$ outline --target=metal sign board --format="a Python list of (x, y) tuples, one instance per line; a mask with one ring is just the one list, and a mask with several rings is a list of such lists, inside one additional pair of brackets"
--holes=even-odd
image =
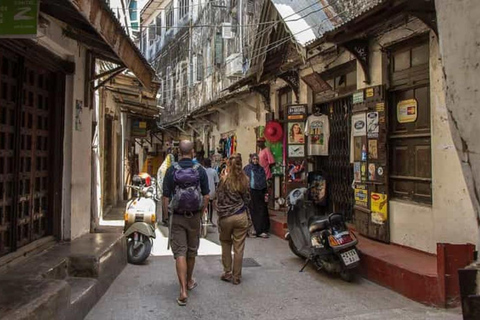
[(39, 9), (39, 0), (2, 0), (0, 3), (0, 38), (35, 38), (37, 34), (38, 17)]
[(406, 100), (400, 101), (397, 105), (397, 119), (399, 123), (406, 123), (415, 122), (417, 119), (418, 115), (417, 108), (418, 104), (416, 99), (408, 99), (410, 100)]
[(288, 120), (300, 120), (305, 118), (307, 111), (307, 106), (305, 105), (289, 105), (288, 108), (287, 112), (288, 114)]
[(131, 136), (134, 137), (146, 137), (147, 133), (147, 123), (143, 121), (134, 120), (136, 121), (132, 121)]

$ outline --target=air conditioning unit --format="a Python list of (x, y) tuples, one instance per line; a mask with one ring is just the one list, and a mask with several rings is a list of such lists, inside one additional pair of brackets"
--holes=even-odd
[(239, 77), (243, 76), (243, 64), (242, 57), (240, 53), (236, 53), (231, 55), (226, 59), (226, 75), (228, 78), (235, 77)]
[(232, 39), (234, 38), (234, 34), (232, 30), (232, 23), (230, 23), (224, 22), (222, 25), (222, 38), (225, 39)]

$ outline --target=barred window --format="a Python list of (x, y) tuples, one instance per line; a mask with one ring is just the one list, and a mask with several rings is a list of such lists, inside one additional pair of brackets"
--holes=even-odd
[(173, 27), (174, 23), (174, 13), (172, 3), (170, 3), (166, 8), (166, 31), (167, 31)]
[(189, 10), (189, 1), (191, 0), (180, 0), (179, 3), (180, 4), (179, 9), (179, 18), (182, 19), (188, 14)]

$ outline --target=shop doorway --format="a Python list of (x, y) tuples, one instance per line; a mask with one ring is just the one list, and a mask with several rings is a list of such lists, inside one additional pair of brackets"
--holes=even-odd
[(62, 172), (63, 116), (63, 99), (65, 74), (51, 71), (44, 67), (45, 63), (32, 62), (25, 56), (0, 46), (0, 256), (10, 253), (36, 240), (49, 235), (58, 235), (61, 207), (61, 194), (53, 195), (61, 190)]
[(330, 129), (329, 150), (329, 156), (314, 156), (314, 170), (323, 172), (327, 181), (328, 209), (329, 212), (343, 212), (348, 222), (353, 220), (353, 211), (354, 195), (351, 187), (353, 179), (353, 166), (350, 161), (350, 134), (352, 103), (352, 96), (349, 96), (328, 102), (316, 104), (315, 106), (320, 108), (322, 113), (329, 116)]

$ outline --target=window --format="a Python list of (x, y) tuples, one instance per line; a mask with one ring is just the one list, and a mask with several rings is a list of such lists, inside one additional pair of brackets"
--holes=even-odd
[(152, 46), (154, 39), (155, 41), (156, 35), (156, 31), (155, 33), (156, 26), (154, 22), (152, 22), (148, 27), (148, 38), (149, 46)]
[(140, 42), (141, 50), (144, 56), (146, 56), (147, 48), (147, 32), (144, 31), (142, 34), (141, 43)]
[(197, 55), (196, 75), (194, 81), (201, 81), (203, 80), (204, 72), (204, 66), (203, 55), (199, 54), (200, 55)]
[(166, 8), (165, 13), (166, 11), (166, 31), (170, 30), (173, 26), (174, 24), (174, 13), (172, 3), (170, 3)]
[(156, 18), (156, 35), (159, 37), (161, 37), (162, 33), (162, 21), (161, 12)]
[(191, 0), (180, 0), (179, 3), (179, 18), (182, 19), (188, 14), (189, 10), (189, 1)]
[(429, 70), (429, 47), (428, 40), (422, 39), (424, 41), (405, 44), (390, 50), (390, 68), (389, 72), (391, 87), (389, 94), (389, 114), (390, 183), (392, 197), (432, 204), (431, 171), (431, 132)]
[(279, 118), (286, 121), (287, 119), (287, 106), (292, 104), (293, 98), (292, 90), (288, 87), (287, 87), (278, 91), (278, 104)]

